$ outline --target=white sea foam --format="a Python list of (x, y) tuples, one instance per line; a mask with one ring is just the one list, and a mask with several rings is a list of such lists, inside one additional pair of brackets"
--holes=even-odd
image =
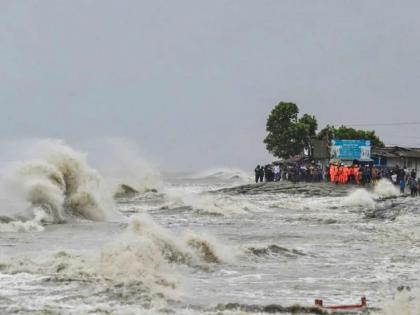
[(239, 169), (227, 168), (215, 168), (196, 173), (189, 176), (189, 178), (194, 179), (213, 179), (221, 181), (244, 182), (249, 182), (253, 180), (249, 173)]
[[(90, 220), (109, 220), (117, 217), (111, 194), (107, 190), (100, 175), (87, 164), (84, 155), (74, 150), (58, 140), (42, 140), (34, 143), (25, 150), (23, 160), (12, 163), (3, 169), (0, 183), (1, 191), (0, 215), (13, 219), (8, 222), (3, 222), (0, 230), (42, 230), (34, 226), (43, 223), (60, 223), (72, 217), (78, 217)], [(23, 224), (28, 221), (32, 221), (32, 223)]]
[(385, 302), (381, 310), (373, 313), (373, 315), (416, 315), (420, 314), (420, 290), (409, 290), (411, 291), (404, 290), (396, 295), (395, 298), (389, 301)]
[[(91, 288), (91, 293), (99, 290), (100, 294), (97, 298), (108, 296), (109, 300), (122, 298), (126, 301), (154, 306), (159, 305), (167, 298), (176, 298), (180, 291), (180, 279), (175, 267), (168, 259), (172, 249), (148, 234), (145, 223), (140, 223), (139, 218), (134, 218), (125, 232), (113, 242), (106, 245), (98, 252), (92, 252), (80, 254), (65, 251), (59, 252), (54, 255), (44, 255), (40, 257), (14, 257), (0, 262), (2, 272), (8, 274), (27, 273), (35, 275), (48, 276), (52, 283), (74, 282), (83, 284), (83, 287)], [(85, 289), (80, 289), (80, 298), (94, 304), (99, 302), (87, 292), (83, 293)]]
[(381, 179), (374, 187), (373, 191), (368, 191), (367, 189), (361, 188), (357, 189), (352, 192), (346, 197), (344, 198), (343, 203), (344, 206), (356, 206), (365, 207), (369, 209), (376, 209), (376, 201), (381, 198), (393, 197), (399, 195), (399, 191), (389, 180), (385, 179)]
[(217, 245), (216, 240), (208, 235), (203, 235), (190, 231), (186, 231), (179, 235), (175, 235), (171, 232), (155, 223), (153, 219), (148, 214), (142, 214), (132, 217), (128, 230), (129, 234), (141, 235), (143, 238), (151, 240), (159, 246), (155, 250), (160, 250), (168, 261), (177, 263), (181, 263), (189, 265), (199, 265), (203, 263), (219, 263), (230, 259), (225, 246)]
[[(187, 232), (177, 235), (155, 223), (150, 216), (144, 214), (132, 217), (126, 230), (112, 242), (104, 245), (100, 251), (77, 253), (62, 251), (52, 255), (13, 257), (0, 261), (0, 269), (3, 274), (18, 274), (27, 273), (33, 275), (47, 276), (52, 283), (77, 282), (101, 292), (98, 298), (109, 295), (109, 299), (129, 301), (150, 306), (160, 306), (168, 299), (175, 299), (183, 293), (182, 284), (182, 278), (179, 271), (180, 266), (191, 268), (201, 268), (209, 265), (222, 263), (230, 259), (232, 251), (227, 246), (216, 243), (215, 239), (209, 236), (192, 232)], [(79, 294), (81, 299), (91, 300), (90, 294), (84, 295), (82, 289)], [(88, 303), (99, 304), (95, 300)]]
[(40, 232), (44, 230), (44, 228), (42, 224), (37, 220), (22, 221), (16, 220), (18, 221), (13, 221), (6, 223), (0, 223), (0, 232), (12, 233), (15, 232)]
[(257, 209), (258, 207), (252, 203), (237, 196), (231, 196), (214, 193), (196, 192), (190, 189), (166, 189), (164, 191), (166, 199), (174, 205), (181, 206), (187, 206), (198, 212), (205, 214), (213, 214), (229, 216), (246, 213), (253, 210), (257, 211), (262, 209)]
[(344, 206), (356, 206), (365, 207), (371, 209), (375, 209), (375, 203), (374, 196), (365, 189), (356, 189), (343, 199), (342, 204)]
[[(371, 300), (373, 306), (383, 307), (384, 315), (396, 314), (413, 315), (418, 306), (409, 298), (398, 297), (387, 305), (378, 305), (380, 300), (390, 296), (389, 290), (381, 290), (383, 283), (399, 285), (401, 280), (410, 285), (416, 276), (416, 265), (418, 261), (417, 208), (418, 202), (415, 197), (384, 201), (380, 199), (394, 194), (388, 187), (356, 191), (344, 198), (340, 197), (346, 188), (340, 189), (337, 194), (311, 196), (311, 191), (301, 195), (269, 192), (245, 194), (206, 193), (217, 188), (217, 181), (181, 180), (158, 193), (139, 194), (131, 199), (119, 200), (119, 211), (126, 209), (125, 215), (131, 215), (130, 208), (150, 211), (163, 225), (158, 224), (148, 215), (133, 216), (127, 228), (121, 235), (112, 237), (121, 225), (89, 222), (80, 235), (72, 225), (48, 227), (46, 233), (36, 234), (3, 235), (1, 242), (0, 273), (11, 278), (9, 282), (4, 282), (0, 274), (0, 285), (9, 284), (0, 298), (0, 314), (5, 304), (9, 313), (28, 306), (39, 313), (50, 312), (63, 314), (100, 313), (121, 314), (188, 313), (187, 305), (195, 305), (190, 314), (204, 313), (213, 314), (212, 305), (234, 302), (263, 306), (278, 302), (278, 296), (285, 297), (281, 303), (312, 305), (312, 296), (321, 294), (327, 297), (337, 294), (336, 301), (350, 299), (348, 293), (357, 294), (361, 289)], [(56, 222), (56, 210), (64, 221), (86, 216), (68, 207), (67, 184), (63, 170), (45, 154), (30, 155), (3, 175), (12, 194), (1, 194), (11, 203), (1, 203), (0, 230), (11, 231), (35, 231), (43, 229), (45, 223)], [(405, 210), (392, 221), (364, 220), (352, 207), (387, 209), (388, 205), (393, 210)], [(240, 310), (217, 310), (222, 314), (240, 314)], [(99, 185), (103, 188), (103, 178), (93, 171), (93, 175), (86, 178), (99, 178)], [(102, 232), (113, 240), (103, 246)], [(39, 257), (34, 253), (33, 246), (40, 249)], [(101, 188), (98, 193), (105, 191), (105, 200), (111, 194)], [(332, 277), (346, 280), (332, 283)], [(175, 303), (166, 304), (167, 299), (177, 299)], [(216, 213), (224, 216), (196, 215)], [(316, 282), (312, 276), (315, 271), (319, 277)], [(207, 229), (211, 230), (218, 238), (208, 234)], [(162, 204), (169, 206), (169, 210), (161, 209)]]
[(399, 195), (399, 191), (397, 187), (390, 181), (386, 179), (382, 179), (375, 185), (374, 190), (374, 194), (377, 196), (382, 198), (387, 197), (392, 197), (397, 196)]

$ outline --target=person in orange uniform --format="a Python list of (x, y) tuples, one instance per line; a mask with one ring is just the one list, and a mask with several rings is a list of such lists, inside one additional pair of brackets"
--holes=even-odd
[(362, 174), (360, 170), (360, 168), (357, 164), (354, 169), (354, 174), (356, 182), (356, 184), (360, 185), (361, 184)]
[(337, 178), (337, 183), (341, 183), (342, 185), (343, 181), (343, 164), (342, 164), (338, 167)]
[(330, 182), (334, 182), (334, 166), (331, 162), (329, 170), (330, 179)]
[(349, 168), (348, 166), (344, 166), (343, 169), (343, 184), (347, 184), (349, 176)]
[(337, 183), (340, 183), (341, 185), (342, 181), (342, 165), (340, 164), (337, 169), (338, 170), (337, 173)]
[(348, 167), (348, 181), (346, 182), (351, 183), (351, 180), (353, 172), (353, 166), (354, 165)]
[(338, 179), (338, 170), (337, 165), (334, 164), (332, 168), (332, 180), (330, 180), (334, 183), (336, 183)]

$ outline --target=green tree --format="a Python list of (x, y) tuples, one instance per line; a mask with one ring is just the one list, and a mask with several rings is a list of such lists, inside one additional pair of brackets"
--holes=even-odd
[(281, 158), (288, 158), (295, 155), (303, 153), (305, 149), (306, 149), (310, 155), (312, 153), (311, 140), (316, 134), (317, 126), (317, 122), (315, 116), (311, 116), (307, 114), (298, 119), (299, 110), (296, 104), (288, 102), (280, 102), (272, 111), (267, 120), (266, 130), (268, 133), (264, 140), (267, 150), (275, 156)]
[(318, 139), (322, 139), (330, 141), (333, 139), (338, 139), (355, 140), (360, 139), (371, 140), (372, 146), (377, 147), (382, 147), (385, 145), (380, 138), (376, 135), (374, 130), (357, 130), (353, 128), (341, 125), (338, 129), (333, 126), (328, 125), (320, 131), (317, 136)]
[(304, 148), (308, 153), (309, 156), (312, 156), (313, 150), (312, 143), (312, 139), (316, 137), (316, 133), (318, 126), (316, 118), (312, 115), (304, 114), (299, 120), (298, 124), (297, 126), (300, 132), (299, 133), (299, 139), (300, 137)]

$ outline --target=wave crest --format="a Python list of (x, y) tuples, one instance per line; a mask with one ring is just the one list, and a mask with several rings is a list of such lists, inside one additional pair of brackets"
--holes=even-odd
[[(7, 201), (1, 204), (8, 209), (0, 209), (14, 218), (29, 220), (39, 219), (37, 223), (61, 223), (72, 217), (79, 217), (90, 220), (108, 220), (115, 216), (114, 205), (111, 195), (107, 191), (99, 174), (88, 165), (84, 155), (65, 145), (62, 141), (54, 140), (44, 140), (36, 143), (26, 155), (32, 156), (28, 161), (12, 164), (8, 169), (1, 183), (3, 194), (2, 199)], [(45, 215), (36, 217), (36, 211), (43, 211)]]
[(159, 251), (166, 260), (171, 263), (185, 264), (191, 266), (200, 266), (204, 263), (221, 263), (225, 260), (223, 258), (222, 250), (218, 251), (215, 242), (211, 242), (205, 238), (197, 235), (195, 233), (189, 232), (179, 236), (174, 235), (169, 231), (157, 225), (150, 216), (146, 214), (134, 216), (131, 220), (127, 230), (139, 237), (150, 240), (155, 244), (155, 251)]
[(193, 174), (188, 177), (191, 179), (214, 180), (223, 181), (246, 182), (252, 181), (252, 178), (249, 173), (243, 171), (239, 169), (223, 168), (215, 168), (217, 169), (212, 169)]
[(299, 250), (295, 249), (290, 249), (276, 245), (277, 244), (271, 244), (271, 245), (259, 247), (249, 247), (248, 246), (247, 251), (253, 255), (261, 257), (262, 256), (272, 256), (283, 255), (290, 258), (295, 258), (299, 256), (306, 256), (306, 254)]
[[(122, 295), (127, 303), (143, 304), (149, 307), (177, 297), (182, 290), (181, 283), (180, 265), (207, 271), (210, 264), (222, 263), (224, 259), (216, 245), (205, 238), (193, 234), (177, 235), (155, 223), (151, 217), (145, 214), (134, 216), (130, 221), (125, 231), (110, 243), (106, 244), (98, 251), (75, 253), (61, 251), (51, 255), (29, 256), (19, 256), (0, 259), (0, 271), (4, 274), (28, 273), (34, 275), (42, 275), (42, 281), (50, 281), (56, 283), (75, 283), (85, 290), (89, 287), (94, 292), (100, 292), (100, 299), (120, 301)], [(89, 299), (96, 297), (89, 294)]]

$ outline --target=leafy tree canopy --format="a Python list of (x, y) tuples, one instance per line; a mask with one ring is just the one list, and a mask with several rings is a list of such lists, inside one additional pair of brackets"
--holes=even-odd
[(264, 142), (268, 151), (278, 158), (286, 158), (306, 152), (311, 157), (313, 153), (312, 140), (314, 139), (327, 140), (328, 142), (333, 139), (346, 139), (351, 140), (362, 139), (371, 140), (373, 147), (383, 147), (384, 145), (380, 138), (376, 135), (374, 130), (359, 130), (349, 127), (343, 125), (337, 128), (333, 126), (328, 125), (317, 133), (318, 124), (315, 116), (307, 114), (302, 115), (302, 117), (298, 118), (299, 108), (295, 103), (287, 102), (280, 102), (272, 111), (268, 117), (266, 127), (267, 135)]
[(355, 140), (360, 139), (371, 140), (372, 146), (377, 147), (384, 147), (384, 144), (380, 138), (376, 135), (374, 130), (357, 130), (351, 127), (341, 126), (337, 128), (333, 126), (328, 125), (320, 131), (317, 136), (318, 139), (328, 140), (329, 141), (333, 139), (338, 139)]
[(267, 150), (275, 156), (281, 158), (288, 158), (295, 155), (303, 153), (305, 149), (311, 154), (312, 150), (311, 139), (316, 136), (317, 124), (315, 116), (304, 114), (299, 120), (298, 118), (299, 110), (296, 104), (288, 102), (280, 102), (272, 111), (268, 118), (266, 127), (267, 135), (264, 140)]

